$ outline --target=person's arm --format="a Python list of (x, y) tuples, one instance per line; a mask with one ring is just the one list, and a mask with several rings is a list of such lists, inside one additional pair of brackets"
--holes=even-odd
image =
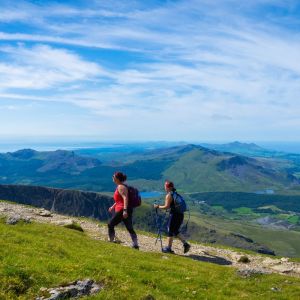
[(118, 187), (118, 191), (119, 193), (122, 197), (124, 202), (123, 215), (124, 218), (127, 218), (128, 214), (127, 215), (128, 203), (128, 191), (127, 187), (123, 185), (119, 185)]
[(165, 204), (163, 205), (157, 205), (153, 206), (156, 208), (163, 209), (169, 209), (172, 201), (172, 197), (170, 193), (169, 192), (166, 196), (165, 200)]
[(116, 203), (114, 203), (109, 209), (110, 214), (114, 209), (116, 205)]

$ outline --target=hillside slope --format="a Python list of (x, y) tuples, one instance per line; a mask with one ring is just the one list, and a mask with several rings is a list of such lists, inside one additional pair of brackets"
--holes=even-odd
[(112, 198), (98, 193), (73, 190), (68, 190), (37, 186), (9, 185), (0, 185), (0, 199), (14, 201), (23, 204), (31, 205), (64, 214), (75, 216), (81, 216), (90, 217), (102, 220), (106, 220), (108, 217), (107, 209), (112, 205)]
[[(66, 190), (43, 187), (11, 185), (0, 185), (0, 199), (8, 200), (23, 204), (26, 204), (44, 208), (55, 212), (72, 216), (79, 216), (90, 217), (104, 221), (107, 221), (110, 216), (107, 209), (113, 204), (112, 198), (98, 193), (78, 191), (76, 190)], [(195, 222), (191, 222), (189, 228), (189, 234), (196, 241), (216, 243), (256, 251), (260, 253), (270, 254), (274, 254), (273, 250), (248, 238), (228, 231), (212, 230)], [(142, 207), (137, 210), (135, 214), (135, 220), (137, 228), (152, 232), (156, 232), (155, 216), (151, 204), (144, 203)], [(168, 220), (165, 217), (165, 222)], [(167, 227), (165, 223), (165, 228)]]
[[(97, 224), (87, 220), (78, 219), (86, 233), (81, 233), (68, 229), (46, 224), (27, 224), (7, 225), (0, 221), (0, 233), (2, 237), (0, 241), (1, 252), (0, 277), (0, 298), (7, 299), (14, 299), (18, 297), (25, 299), (32, 299), (40, 293), (40, 288), (56, 286), (79, 279), (91, 278), (104, 284), (104, 289), (96, 296), (87, 299), (207, 299), (223, 298), (238, 299), (244, 298), (251, 299), (297, 299), (300, 295), (300, 278), (264, 273), (279, 273), (300, 276), (300, 264), (289, 262), (285, 259), (272, 259), (265, 256), (246, 254), (250, 260), (249, 264), (238, 263), (238, 259), (244, 254), (227, 249), (215, 248), (193, 244), (191, 253), (184, 257), (139, 251), (132, 249), (90, 238), (102, 239), (102, 226), (97, 230)], [(44, 222), (61, 222), (67, 217), (56, 215), (49, 217), (38, 216), (38, 209), (6, 203), (2, 203), (1, 215), (8, 215), (14, 213), (31, 214), (33, 220)], [(141, 249), (145, 251), (156, 251), (154, 243), (155, 237), (140, 235)], [(117, 235), (128, 245), (127, 234), (119, 228)], [(175, 249), (180, 253), (177, 244)], [(250, 275), (245, 278), (243, 274)], [(235, 268), (239, 268), (238, 274)]]

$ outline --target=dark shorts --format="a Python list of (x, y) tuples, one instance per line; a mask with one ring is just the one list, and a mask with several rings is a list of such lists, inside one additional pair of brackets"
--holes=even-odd
[(170, 213), (170, 216), (168, 222), (168, 228), (167, 226), (168, 232), (167, 230), (168, 237), (170, 237), (177, 236), (180, 232), (180, 226), (182, 225), (184, 218), (184, 214), (176, 213)]

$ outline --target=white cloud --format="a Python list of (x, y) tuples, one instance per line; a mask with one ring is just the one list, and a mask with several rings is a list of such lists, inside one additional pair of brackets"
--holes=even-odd
[(97, 77), (106, 76), (105, 71), (98, 65), (92, 62), (86, 61), (76, 54), (64, 49), (59, 49), (44, 45), (37, 45), (31, 48), (27, 48), (23, 46), (15, 47), (8, 47), (0, 49), (4, 53), (8, 56), (10, 63), (0, 63), (0, 74), (2, 79), (0, 83), (0, 87), (3, 89), (16, 88), (24, 88), (37, 89), (48, 88), (74, 82), (81, 80), (88, 80)]
[[(300, 111), (298, 100), (300, 92), (300, 52), (299, 31), (282, 25), (272, 14), (262, 19), (264, 13), (259, 9), (273, 4), (279, 9), (287, 8), (292, 11), (296, 1), (271, 1), (267, 0), (244, 2), (235, 0), (219, 1), (169, 1), (164, 5), (149, 7), (144, 3), (130, 2), (125, 5), (120, 1), (99, 2), (95, 1), (83, 8), (64, 5), (36, 5), (23, 3), (0, 13), (0, 22), (18, 21), (36, 28), (22, 32), (1, 32), (0, 38), (3, 42), (24, 41), (25, 45), (0, 48), (5, 58), (0, 60), (0, 99), (16, 99), (70, 103), (106, 118), (122, 118), (130, 129), (138, 131), (139, 123), (155, 120), (158, 128), (164, 124), (171, 124), (180, 131), (188, 130), (192, 136), (203, 127), (218, 130), (217, 123), (225, 124), (222, 130), (233, 130), (237, 127), (249, 129), (271, 128), (270, 124), (280, 124), (297, 116)], [(119, 59), (119, 64), (111, 59), (104, 69), (99, 62), (95, 63), (84, 50), (74, 47), (72, 51), (61, 48), (77, 46), (93, 49), (121, 50), (130, 55), (129, 61)], [(175, 119), (179, 114), (184, 126), (177, 124)], [(25, 94), (17, 93), (16, 88), (27, 90)], [(291, 16), (289, 23), (296, 24), (297, 20)], [(42, 95), (36, 94), (36, 89), (43, 91)], [(28, 46), (27, 42), (32, 42), (34, 46)], [(135, 55), (143, 59), (136, 60)]]

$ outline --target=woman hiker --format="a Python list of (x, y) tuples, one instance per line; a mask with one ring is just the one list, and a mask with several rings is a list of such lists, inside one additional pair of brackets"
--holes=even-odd
[(170, 215), (169, 217), (167, 230), (168, 236), (168, 246), (162, 248), (162, 252), (167, 253), (175, 253), (172, 249), (173, 238), (176, 237), (180, 240), (183, 244), (184, 253), (187, 253), (191, 247), (189, 243), (188, 243), (180, 232), (180, 226), (182, 225), (184, 218), (184, 213), (179, 213), (181, 212), (176, 211), (174, 202), (173, 195), (176, 191), (176, 190), (173, 183), (174, 182), (166, 181), (164, 187), (166, 192), (165, 203), (164, 205), (160, 205), (154, 204), (154, 208), (157, 209), (166, 209), (166, 210), (170, 208)]
[(132, 216), (133, 214), (133, 208), (128, 207), (128, 188), (124, 183), (128, 177), (126, 175), (120, 172), (113, 173), (113, 182), (117, 185), (113, 198), (116, 203), (110, 207), (108, 211), (113, 214), (111, 219), (108, 224), (108, 233), (110, 242), (114, 242), (115, 236), (115, 227), (121, 222), (123, 222), (127, 229), (130, 234), (132, 241), (132, 248), (139, 249), (137, 236), (133, 228)]

